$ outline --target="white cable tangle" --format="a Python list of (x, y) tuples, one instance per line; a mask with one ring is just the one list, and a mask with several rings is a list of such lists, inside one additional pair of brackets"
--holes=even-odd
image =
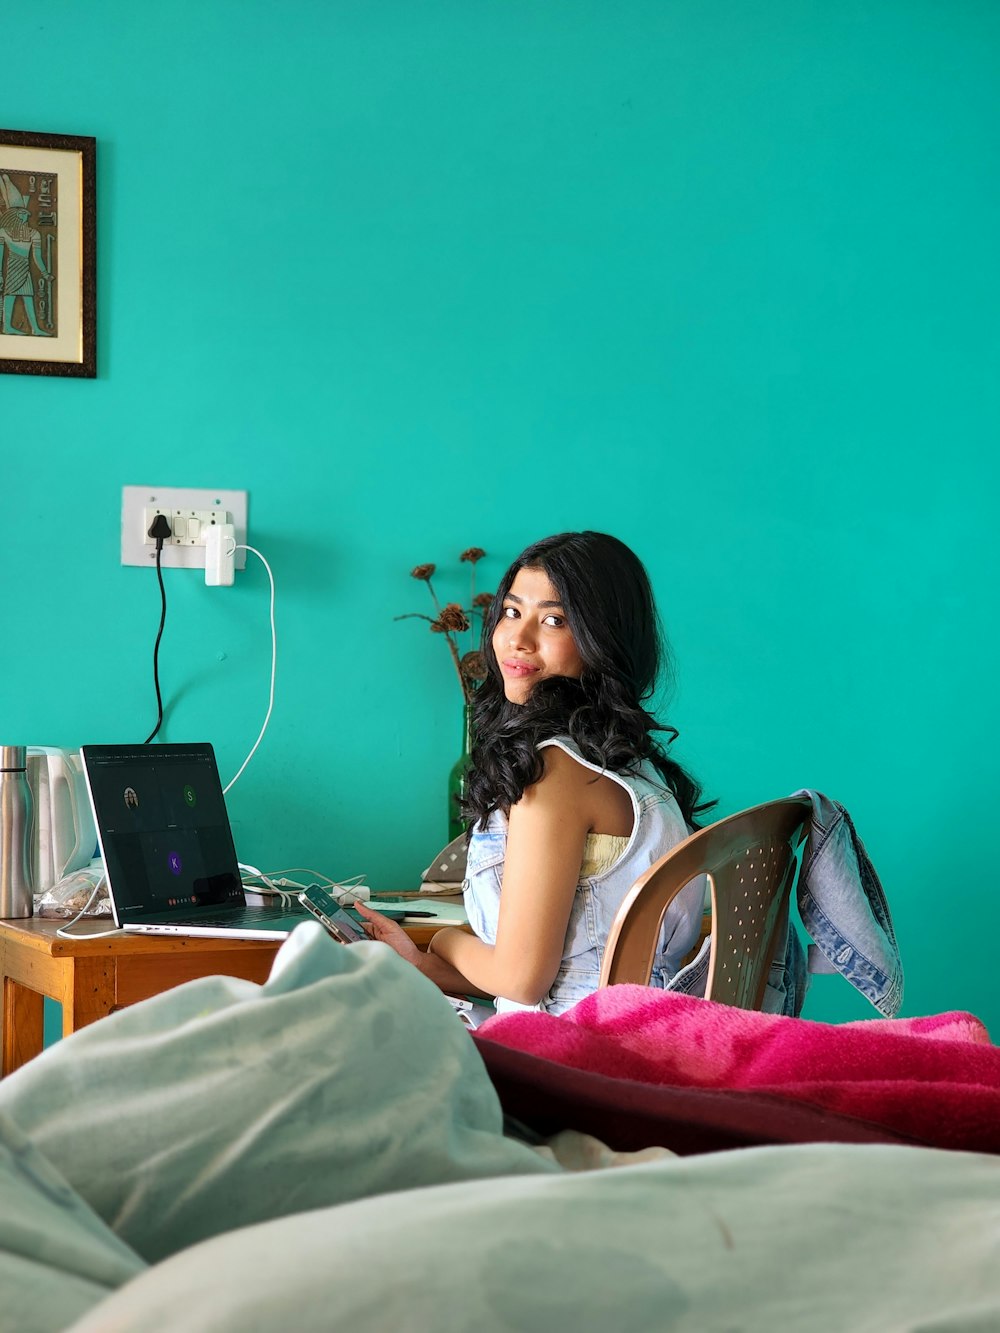
[[(316, 871), (302, 867), (265, 872), (240, 862), (244, 890), (277, 896), (279, 900), (296, 899), (310, 887), (320, 882), (339, 903), (352, 903), (359, 899), (365, 901), (370, 898), (371, 888), (364, 883), (365, 875), (361, 874), (344, 879), (335, 880)], [(301, 882), (288, 877), (294, 874), (305, 876), (306, 880)]]
[(272, 647), (269, 698), (266, 715), (257, 738), (238, 771), (223, 790), (225, 796), (242, 774), (259, 746), (268, 725), (273, 707), (276, 669), (276, 636), (274, 612), (275, 606), (275, 585), (273, 573), (268, 562), (259, 550), (249, 545), (235, 543), (229, 555), (234, 555), (236, 551), (242, 549), (258, 557), (264, 566), (268, 576), (270, 585), (270, 623)]

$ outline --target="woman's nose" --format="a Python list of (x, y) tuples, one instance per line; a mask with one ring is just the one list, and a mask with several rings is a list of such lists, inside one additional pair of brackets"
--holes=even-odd
[(508, 637), (508, 646), (513, 649), (530, 650), (534, 642), (533, 635), (526, 621), (521, 619), (510, 622), (510, 629)]

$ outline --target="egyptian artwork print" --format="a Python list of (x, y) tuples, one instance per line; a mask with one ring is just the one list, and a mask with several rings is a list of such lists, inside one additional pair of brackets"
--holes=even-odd
[(58, 279), (58, 176), (55, 172), (40, 173), (14, 169), (12, 164), (5, 165), (0, 146), (0, 293), (3, 297), (0, 312), (0, 333), (40, 338), (58, 336), (58, 303), (56, 297), (56, 283)]

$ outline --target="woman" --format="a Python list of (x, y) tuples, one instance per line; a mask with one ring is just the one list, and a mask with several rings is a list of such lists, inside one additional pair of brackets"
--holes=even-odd
[[(475, 702), (475, 739), (466, 814), (472, 822), (464, 896), (473, 935), (451, 928), (436, 933), (427, 954), (419, 952), (400, 927), (359, 902), (370, 935), (389, 944), (446, 991), (494, 996), (498, 1011), (527, 1007), (560, 1013), (597, 988), (604, 947), (618, 907), (639, 875), (689, 834), (699, 809), (700, 788), (655, 740), (655, 732), (666, 731), (644, 708), (654, 692), (660, 664), (659, 626), (646, 570), (630, 548), (609, 535), (589, 531), (552, 536), (528, 547), (505, 574), (486, 619), (482, 642), (488, 673)], [(699, 936), (704, 880), (685, 888), (668, 910), (652, 982), (665, 985)]]

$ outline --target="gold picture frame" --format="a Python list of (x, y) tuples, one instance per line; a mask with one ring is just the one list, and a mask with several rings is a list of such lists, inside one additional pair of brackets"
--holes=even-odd
[(96, 139), (89, 137), (0, 129), (0, 372), (96, 378)]

